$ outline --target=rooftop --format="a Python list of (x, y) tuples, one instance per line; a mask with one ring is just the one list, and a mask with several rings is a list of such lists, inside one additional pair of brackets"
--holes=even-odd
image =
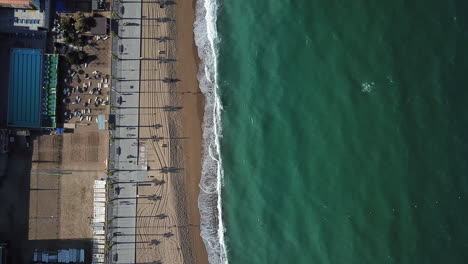
[(48, 27), (48, 23), (46, 23), (46, 14), (43, 12), (45, 11), (37, 10), (36, 10), (14, 9), (14, 17), (12, 18), (13, 26), (18, 28), (21, 27), (36, 31), (40, 28), (46, 28)]
[(103, 35), (107, 34), (107, 18), (105, 17), (93, 17), (95, 21), (95, 27), (92, 27), (91, 29), (91, 33), (94, 35)]
[(21, 32), (28, 31), (40, 31), (42, 30), (47, 31), (50, 27), (50, 22), (49, 22), (51, 15), (51, 0), (44, 0), (38, 9), (26, 9), (18, 7), (14, 8), (0, 8), (0, 32), (11, 33)]
[(29, 6), (31, 1), (27, 0), (0, 0), (0, 5), (5, 5), (13, 7), (25, 6)]

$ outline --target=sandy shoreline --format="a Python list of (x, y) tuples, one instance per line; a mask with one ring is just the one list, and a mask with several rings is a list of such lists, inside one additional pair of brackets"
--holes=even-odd
[(183, 108), (180, 114), (182, 124), (183, 134), (190, 138), (183, 142), (183, 148), (184, 165), (186, 173), (186, 181), (185, 190), (187, 194), (187, 198), (186, 205), (188, 220), (193, 227), (190, 231), (191, 246), (193, 254), (193, 263), (208, 263), (207, 252), (200, 235), (200, 215), (198, 207), (199, 184), (201, 175), (202, 133), (202, 126), (204, 110), (204, 97), (199, 88), (197, 77), (199, 59), (194, 40), (193, 25), (195, 18), (195, 8), (196, 0), (180, 1), (176, 6), (176, 21), (177, 35), (176, 39), (177, 59), (177, 75), (182, 80), (178, 86), (178, 90), (183, 92), (180, 97)]
[[(160, 261), (164, 263), (208, 263), (207, 253), (200, 234), (200, 217), (198, 206), (199, 185), (201, 173), (202, 129), (204, 102), (204, 96), (199, 90), (197, 75), (198, 57), (194, 43), (193, 26), (195, 15), (195, 0), (189, 0), (161, 8), (158, 3), (144, 1), (142, 9), (142, 53), (140, 91), (140, 145), (147, 150), (148, 180), (155, 184), (139, 184), (138, 189), (136, 240), (136, 263), (145, 263)], [(169, 22), (158, 22), (157, 19), (169, 19)], [(167, 58), (170, 62), (160, 62), (160, 58)], [(168, 38), (168, 41), (160, 41), (161, 38)], [(160, 81), (165, 79), (177, 81)]]

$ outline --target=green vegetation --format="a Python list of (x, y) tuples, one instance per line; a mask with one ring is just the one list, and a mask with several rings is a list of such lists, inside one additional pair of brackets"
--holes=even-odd
[(64, 42), (75, 46), (82, 47), (86, 45), (88, 41), (86, 36), (80, 35), (74, 32), (64, 32)]
[(71, 17), (62, 17), (61, 21), (60, 22), (60, 28), (66, 32), (69, 32), (74, 31), (74, 26), (75, 20)]
[(78, 32), (86, 32), (96, 25), (94, 18), (90, 17), (82, 17), (78, 19), (75, 24), (75, 28), (77, 31)]
[(112, 38), (116, 37), (120, 39), (120, 36), (119, 36), (113, 31), (112, 30), (110, 34)]
[(82, 13), (84, 12), (79, 11), (77, 12), (73, 15), (73, 18), (76, 20), (78, 20), (85, 17), (86, 16)]
[(112, 17), (116, 18), (120, 18), (119, 14), (117, 13), (118, 12), (112, 11), (111, 16), (112, 14)]
[(63, 31), (64, 42), (73, 45), (81, 47), (87, 45), (87, 37), (80, 34), (81, 33), (86, 32), (96, 25), (95, 19), (92, 17), (86, 17), (82, 12), (78, 12), (72, 17), (62, 17), (61, 20), (60, 27)]
[(65, 59), (69, 64), (73, 65), (80, 64), (84, 62), (87, 56), (87, 54), (83, 51), (73, 51), (71, 52), (70, 52), (65, 55)]

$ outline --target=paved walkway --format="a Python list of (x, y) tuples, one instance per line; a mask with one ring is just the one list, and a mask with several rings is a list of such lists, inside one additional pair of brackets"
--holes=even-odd
[(114, 1), (113, 11), (120, 17), (115, 16), (112, 29), (119, 37), (114, 37), (112, 44), (112, 56), (119, 59), (113, 59), (112, 68), (112, 77), (111, 104), (115, 107), (111, 110), (115, 116), (115, 130), (111, 130), (111, 141), (109, 153), (109, 168), (114, 174), (109, 177), (111, 183), (109, 191), (108, 221), (109, 225), (107, 234), (110, 248), (106, 263), (135, 263), (135, 251), (136, 205), (138, 182), (146, 181), (146, 158), (139, 159), (140, 154), (145, 154), (144, 146), (138, 146), (139, 128), (140, 81), (141, 35), (141, 2), (126, 2)]

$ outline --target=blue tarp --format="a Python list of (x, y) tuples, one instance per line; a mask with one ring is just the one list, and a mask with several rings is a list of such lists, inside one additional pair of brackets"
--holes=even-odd
[(97, 118), (98, 124), (98, 130), (105, 130), (105, 116), (103, 115), (98, 115), (98, 120)]

